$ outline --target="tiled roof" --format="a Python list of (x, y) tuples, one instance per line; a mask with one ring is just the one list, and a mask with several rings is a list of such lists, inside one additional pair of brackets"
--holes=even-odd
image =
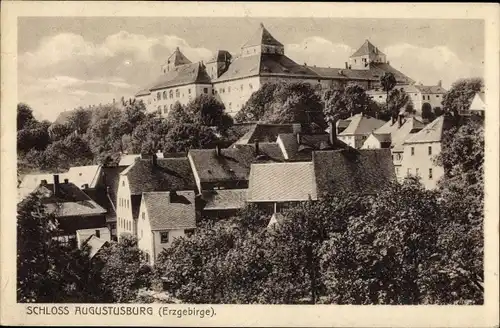
[(314, 67), (310, 68), (319, 75), (324, 78), (341, 79), (354, 80), (352, 79), (363, 80), (371, 80), (376, 81), (380, 78), (375, 76), (371, 70), (351, 69), (339, 68)]
[(414, 134), (404, 141), (404, 144), (419, 143), (436, 142), (440, 142), (442, 139), (443, 133), (452, 126), (451, 121), (444, 114), (430, 123), (426, 126), (420, 131)]
[(18, 188), (18, 195), (20, 200), (25, 198), (39, 186), (42, 180), (46, 180), (49, 184), (53, 182), (53, 174), (28, 174), (23, 177), (23, 178)]
[(246, 201), (247, 189), (222, 189), (218, 190), (208, 190), (202, 192), (202, 198), (205, 202), (204, 210), (219, 210), (236, 209), (240, 209), (244, 207)]
[(187, 64), (191, 64), (192, 62), (180, 51), (179, 47), (176, 47), (175, 51), (168, 57), (167, 62), (168, 64), (172, 64), (176, 66), (184, 65)]
[(199, 83), (202, 84), (210, 84), (211, 82), (210, 78), (201, 63), (193, 63), (180, 66), (174, 68), (170, 71), (166, 73), (149, 89), (152, 91), (182, 85)]
[(379, 128), (385, 124), (385, 121), (380, 120), (372, 117), (360, 114), (357, 114), (349, 118), (350, 123), (346, 129), (342, 131), (339, 135), (368, 135), (375, 130)]
[(374, 76), (378, 79), (386, 72), (392, 73), (396, 79), (397, 83), (403, 83), (410, 84), (415, 82), (415, 81), (404, 74), (387, 63), (370, 63), (370, 70)]
[(247, 182), (251, 164), (255, 159), (255, 149), (249, 145), (241, 145), (236, 148), (230, 148), (220, 149), (220, 155), (217, 155), (216, 149), (194, 149), (190, 150), (188, 155), (191, 159), (197, 174), (201, 182), (243, 181)]
[(156, 159), (156, 165), (153, 165), (152, 159), (139, 159), (121, 173), (121, 175), (126, 175), (129, 182), (130, 191), (132, 195), (139, 195), (144, 192), (161, 191), (194, 190), (195, 184), (193, 174), (188, 160), (185, 156), (178, 158), (160, 158)]
[(384, 55), (379, 49), (372, 44), (369, 40), (365, 40), (365, 41), (361, 47), (353, 54), (352, 53), (351, 58), (354, 57), (369, 55), (375, 54), (374, 55), (380, 54)]
[(447, 92), (445, 89), (440, 86), (436, 85), (437, 86), (431, 86), (417, 85), (417, 84), (413, 86), (421, 92), (421, 93), (428, 94), (443, 94)]
[(403, 120), (402, 125), (399, 124), (399, 119), (394, 123), (390, 120), (381, 127), (375, 130), (373, 134), (382, 135), (389, 134), (390, 136), (391, 145), (394, 146), (402, 143), (409, 137), (411, 133), (414, 133), (422, 129), (425, 125), (419, 120), (414, 117), (404, 117)]
[(372, 194), (376, 193), (387, 185), (387, 183), (395, 179), (395, 172), (390, 149), (366, 149), (360, 150), (351, 149), (347, 150), (319, 151), (313, 153), (313, 161), (318, 191), (318, 196), (327, 193), (353, 192), (367, 194)]
[(258, 154), (257, 152), (255, 143), (243, 145), (239, 144), (232, 146), (237, 149), (245, 148), (244, 152), (245, 151), (249, 151), (249, 149), (254, 149), (254, 160), (251, 162), (283, 162), (285, 159), (284, 155), (280, 147), (277, 143), (273, 142), (258, 142)]
[(35, 190), (41, 196), (43, 204), (45, 205), (49, 213), (54, 213), (58, 217), (81, 216), (105, 214), (106, 210), (99, 205), (94, 201), (79, 188), (72, 183), (59, 183), (59, 192), (55, 195), (53, 191), (55, 185), (47, 183), (49, 184), (41, 185)]
[(103, 248), (108, 245), (109, 245), (109, 241), (101, 238), (99, 238), (94, 235), (93, 235), (84, 243), (89, 246), (90, 246), (90, 251), (89, 256), (91, 259)]
[(263, 142), (275, 142), (279, 134), (284, 133), (293, 133), (293, 124), (270, 124), (256, 123), (239, 139), (234, 144), (244, 144), (255, 143), (256, 141)]
[(232, 56), (228, 51), (224, 50), (219, 50), (206, 62), (208, 63), (221, 62), (225, 62), (229, 61), (232, 57)]
[(147, 192), (143, 193), (143, 201), (146, 208), (152, 231), (162, 230), (183, 229), (192, 229), (196, 227), (195, 196), (194, 191), (180, 191), (176, 192)]
[(144, 89), (142, 90), (141, 90), (135, 94), (135, 97), (146, 96), (146, 95), (150, 95), (151, 93), (149, 89)]
[(228, 70), (213, 82), (218, 82), (254, 76), (268, 76), (279, 75), (296, 76), (318, 78), (318, 74), (313, 71), (311, 67), (300, 65), (284, 55), (262, 53), (249, 56), (238, 57), (230, 64)]
[(280, 42), (273, 37), (270, 33), (263, 25), (264, 24), (260, 24), (259, 28), (252, 36), (242, 47), (242, 48), (254, 46), (259, 45), (265, 45), (284, 46)]
[(139, 158), (142, 156), (139, 154), (126, 154), (121, 156), (120, 161), (118, 165), (121, 166), (128, 166), (134, 163), (135, 159)]
[(299, 139), (296, 134), (288, 133), (286, 134), (280, 134), (278, 138), (283, 147), (285, 158), (289, 160), (300, 161), (310, 161), (312, 158), (312, 150), (331, 149), (342, 149), (350, 147), (342, 141), (336, 139), (333, 148), (329, 140), (330, 139), (329, 134), (325, 133), (319, 134), (299, 134)]
[(295, 162), (293, 163), (252, 164), (251, 168), (249, 186), (247, 197), (248, 202), (274, 202), (297, 201), (306, 201), (309, 199), (316, 200), (317, 197), (313, 163), (309, 162)]

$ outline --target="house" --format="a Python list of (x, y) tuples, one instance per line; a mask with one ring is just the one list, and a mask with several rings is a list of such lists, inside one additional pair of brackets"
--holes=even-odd
[[(414, 106), (414, 108), (418, 114), (422, 114), (422, 107), (424, 103), (430, 104), (431, 108), (442, 107), (442, 103), (444, 96), (447, 91), (443, 88), (440, 80), (437, 85), (433, 85), (427, 86), (420, 84), (399, 85), (395, 87), (407, 93)], [(381, 103), (386, 103), (387, 93), (381, 88), (376, 88), (367, 91), (366, 93), (376, 102)]]
[(386, 71), (394, 74), (398, 84), (410, 84), (415, 82), (391, 66), (385, 55), (375, 46), (367, 40), (348, 60), (343, 68), (317, 67), (306, 63), (300, 64), (286, 56), (284, 45), (273, 36), (261, 23), (259, 27), (237, 53), (232, 54), (225, 50), (217, 50), (212, 58), (205, 62), (192, 63), (178, 47), (161, 67), (161, 77), (155, 82), (137, 93), (134, 97), (143, 101), (149, 112), (158, 112), (162, 115), (167, 115), (169, 111), (177, 101), (184, 105), (200, 94), (211, 94), (223, 103), (228, 113), (234, 116), (248, 100), (252, 94), (264, 84), (270, 82), (302, 82), (311, 84), (316, 89), (344, 86), (353, 81), (367, 89), (372, 89), (380, 84), (380, 78)]
[(411, 175), (420, 177), (423, 184), (427, 189), (432, 189), (437, 187), (437, 183), (444, 173), (444, 169), (433, 161), (441, 150), (442, 144), (441, 144), (444, 132), (453, 126), (452, 119), (446, 115), (437, 118), (426, 126), (420, 131), (414, 134), (403, 142), (403, 155), (401, 163), (401, 172), (400, 176), (407, 176)]
[(479, 116), (484, 117), (484, 115), (486, 108), (485, 97), (485, 93), (484, 91), (480, 91), (475, 94), (468, 111), (459, 113), (461, 115), (466, 115), (475, 114)]
[(119, 182), (117, 197), (117, 208), (116, 212), (117, 218), (117, 230), (118, 240), (122, 233), (129, 233), (137, 237), (137, 223), (143, 192), (167, 191), (171, 192), (178, 191), (195, 190), (196, 186), (190, 164), (186, 157), (159, 158), (154, 155), (143, 155), (141, 159), (137, 160), (131, 165), (121, 172)]
[(398, 119), (391, 120), (387, 122), (381, 127), (370, 134), (370, 135), (365, 141), (360, 149), (371, 149), (390, 148), (392, 153), (392, 157), (396, 173), (398, 179), (402, 179), (403, 175), (402, 174), (401, 163), (403, 155), (403, 142), (414, 134), (423, 129), (425, 125), (420, 120), (413, 116), (404, 117), (403, 115), (399, 115)]
[(338, 127), (346, 124), (345, 121), (348, 121), (347, 127), (340, 132), (338, 130), (338, 139), (353, 148), (357, 149), (361, 148), (364, 142), (373, 131), (383, 126), (386, 122), (360, 113), (355, 115), (354, 115), (345, 120), (338, 120), (336, 126)]
[(285, 163), (266, 163), (252, 164), (251, 166), (249, 186), (247, 196), (247, 202), (259, 204), (261, 208), (265, 209), (270, 213), (279, 212), (291, 204), (309, 200), (317, 200), (317, 190), (313, 162), (287, 162)]
[(106, 210), (95, 202), (84, 192), (74, 184), (65, 179), (62, 183), (59, 180), (59, 175), (53, 175), (53, 183), (49, 183), (45, 180), (42, 180), (39, 186), (35, 191), (41, 198), (42, 203), (45, 205), (47, 213), (54, 215), (58, 222), (58, 239), (67, 243), (76, 243), (76, 234), (77, 230), (86, 229), (97, 229), (106, 228)]
[(301, 124), (271, 124), (257, 123), (252, 125), (248, 131), (239, 139), (233, 145), (242, 144), (253, 144), (256, 142), (276, 142), (279, 134), (288, 133), (296, 133), (301, 131)]
[(141, 155), (139, 154), (123, 154), (122, 156), (121, 154), (120, 160), (118, 165), (121, 166), (128, 166), (132, 164), (133, 164), (136, 159), (140, 159)]
[(106, 227), (102, 227), (104, 228), (90, 229), (81, 229), (76, 231), (76, 238), (77, 246), (78, 248), (82, 248), (85, 243), (93, 236), (103, 241), (111, 241), (111, 235), (110, 230)]
[(138, 229), (138, 247), (146, 253), (147, 259), (152, 266), (154, 264), (162, 250), (170, 246), (175, 238), (181, 237), (192, 234), (196, 226), (195, 193), (193, 190), (182, 190), (178, 191), (144, 192), (142, 198), (139, 211), (139, 217), (137, 225)]
[(388, 184), (396, 179), (390, 149), (369, 149), (357, 150), (352, 148), (344, 150), (337, 150), (317, 151), (313, 152), (313, 158), (312, 162), (314, 169), (316, 187), (318, 198), (326, 194), (334, 195), (342, 193), (359, 193), (367, 195), (374, 194), (385, 188)]

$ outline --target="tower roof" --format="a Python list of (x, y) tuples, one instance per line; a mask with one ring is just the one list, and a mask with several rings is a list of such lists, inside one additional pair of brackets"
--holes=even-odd
[(175, 66), (176, 66), (193, 63), (180, 51), (179, 47), (176, 47), (175, 51), (169, 56), (167, 62), (168, 64), (172, 64)]
[(264, 26), (261, 22), (258, 30), (253, 35), (242, 47), (242, 48), (254, 46), (259, 45), (267, 45), (282, 46), (284, 45), (277, 40), (276, 40)]
[(365, 40), (364, 44), (352, 55), (351, 54), (351, 58), (354, 57), (364, 56), (369, 55), (374, 55), (383, 54), (383, 52), (382, 52), (368, 40)]

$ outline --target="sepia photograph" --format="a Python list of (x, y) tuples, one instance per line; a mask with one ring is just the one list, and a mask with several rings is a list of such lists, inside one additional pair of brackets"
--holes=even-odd
[[(236, 16), (170, 15), (60, 15), (18, 16), (16, 24), (16, 97), (1, 112), (9, 111), (15, 131), (9, 157), (15, 158), (16, 193), (2, 185), (2, 194), (8, 193), (17, 213), (8, 214), (16, 230), (12, 230), (14, 303), (27, 306), (26, 315), (155, 315), (149, 305), (189, 306), (183, 316), (216, 316), (214, 308), (191, 307), (198, 305), (314, 305), (485, 306), (485, 232), (486, 132), (489, 121), (498, 139), (498, 104), (486, 100), (498, 98), (498, 88), (488, 87), (486, 62), (499, 58), (487, 58), (486, 20), (478, 18), (370, 17), (334, 17), (254, 15)], [(492, 233), (498, 241), (498, 216)], [(7, 122), (2, 115), (2, 139)], [(157, 313), (173, 316), (175, 309)], [(489, 71), (497, 82), (498, 71)], [(102, 304), (90, 308), (78, 304)], [(135, 307), (113, 307), (126, 303)], [(77, 306), (76, 313), (66, 305)]]

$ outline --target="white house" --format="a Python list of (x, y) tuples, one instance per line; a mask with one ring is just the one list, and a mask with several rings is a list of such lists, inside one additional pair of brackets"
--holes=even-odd
[(469, 113), (474, 113), (483, 117), (486, 109), (485, 96), (485, 95), (484, 91), (480, 92), (477, 92), (474, 97), (469, 108)]
[(184, 191), (170, 192), (166, 192), (147, 192), (143, 193), (142, 199), (139, 211), (138, 228), (138, 247), (145, 252), (149, 263), (153, 265), (163, 249), (169, 247), (176, 238), (192, 234), (196, 226), (195, 191)]
[(336, 125), (338, 130), (341, 125), (347, 122), (347, 126), (344, 130), (340, 131), (337, 136), (338, 140), (342, 141), (348, 145), (352, 147), (357, 149), (361, 148), (363, 144), (368, 137), (371, 133), (385, 124), (387, 122), (368, 116), (364, 115), (360, 113), (352, 116), (345, 120), (339, 120)]

